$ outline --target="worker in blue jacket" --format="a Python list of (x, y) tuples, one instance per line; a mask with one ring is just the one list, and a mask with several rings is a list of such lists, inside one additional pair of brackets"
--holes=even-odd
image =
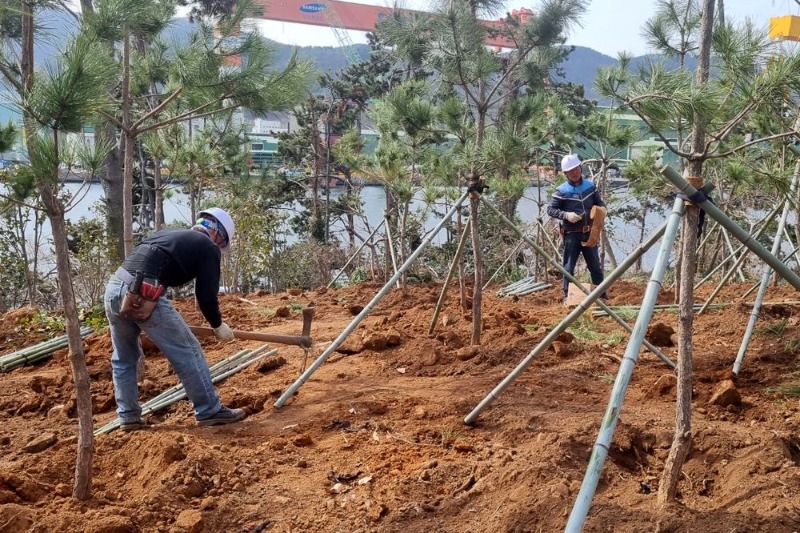
[[(562, 158), (561, 168), (567, 179), (554, 191), (547, 209), (548, 216), (561, 220), (561, 231), (564, 241), (563, 268), (573, 275), (579, 255), (583, 254), (593, 285), (599, 285), (604, 279), (604, 272), (599, 257), (598, 246), (585, 246), (581, 243), (588, 241), (592, 223), (590, 216), (593, 206), (606, 207), (594, 183), (582, 177), (582, 163), (576, 154), (568, 154)], [(569, 280), (563, 277), (563, 292), (565, 300), (568, 294)], [(604, 294), (600, 297), (605, 299), (608, 295)]]

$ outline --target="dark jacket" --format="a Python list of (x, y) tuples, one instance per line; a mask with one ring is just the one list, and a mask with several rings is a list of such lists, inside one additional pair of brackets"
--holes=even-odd
[(220, 277), (221, 252), (217, 245), (204, 233), (190, 229), (164, 229), (153, 234), (142, 241), (123, 262), (123, 268), (133, 275), (140, 270), (149, 276), (157, 278), (166, 287), (178, 287), (195, 279), (195, 295), (201, 312), (212, 327), (220, 327), (222, 320), (218, 300)]
[[(547, 208), (547, 212), (550, 217), (559, 219), (565, 233), (582, 232), (593, 223), (590, 218), (591, 208), (596, 205), (604, 207), (605, 205), (596, 187), (592, 181), (582, 178), (578, 184), (574, 185), (568, 180), (557, 187)], [(565, 218), (566, 212), (573, 212), (583, 216), (583, 219), (575, 223), (568, 222)]]

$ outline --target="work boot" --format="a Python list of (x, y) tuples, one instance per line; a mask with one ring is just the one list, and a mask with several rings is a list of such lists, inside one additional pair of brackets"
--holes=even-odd
[(222, 425), (236, 422), (245, 418), (248, 414), (242, 409), (233, 409), (223, 406), (214, 416), (201, 420), (197, 420), (197, 424), (201, 426), (205, 426)]
[(141, 419), (132, 420), (121, 422), (119, 427), (121, 431), (127, 432), (140, 430), (143, 429), (148, 429), (152, 426)]

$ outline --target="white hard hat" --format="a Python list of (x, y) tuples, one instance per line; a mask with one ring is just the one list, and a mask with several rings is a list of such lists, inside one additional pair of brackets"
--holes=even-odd
[(233, 239), (235, 230), (235, 226), (229, 214), (221, 208), (214, 207), (212, 208), (205, 209), (197, 213), (198, 219), (204, 215), (210, 215), (220, 223), (224, 229), (227, 236), (227, 243), (220, 249), (224, 252), (226, 252), (230, 249), (230, 245)]
[(578, 156), (574, 154), (567, 154), (562, 158), (561, 165), (561, 171), (565, 172), (569, 171), (581, 165), (581, 162)]

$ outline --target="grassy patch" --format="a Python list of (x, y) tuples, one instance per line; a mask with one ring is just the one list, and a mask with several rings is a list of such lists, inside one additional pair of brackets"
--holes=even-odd
[(572, 324), (569, 329), (577, 339), (585, 341), (595, 341), (601, 338), (601, 333), (596, 330), (596, 323), (584, 316), (582, 316)]
[(615, 331), (606, 336), (605, 341), (608, 345), (615, 346), (623, 342), (627, 337), (626, 333)]
[(460, 429), (452, 427), (448, 427), (442, 429), (440, 433), (440, 445), (445, 448), (452, 446), (456, 442), (460, 440), (466, 440), (466, 435)]
[(18, 322), (20, 326), (28, 331), (45, 332), (54, 332), (63, 333), (65, 330), (65, 320), (63, 316), (51, 315), (42, 311), (38, 311), (30, 316), (20, 318)]
[(784, 344), (784, 349), (789, 353), (795, 354), (800, 353), (800, 339), (789, 339)]
[(777, 322), (763, 326), (764, 327), (759, 328), (759, 332), (766, 334), (781, 336), (784, 333), (788, 325), (788, 319), (785, 318)]
[(788, 383), (790, 384), (785, 384), (774, 387), (770, 387), (766, 389), (767, 393), (776, 394), (780, 394), (791, 397), (800, 398), (800, 383)]
[(629, 321), (636, 319), (640, 311), (638, 307), (637, 308), (629, 306), (621, 306), (612, 309), (623, 319)]

